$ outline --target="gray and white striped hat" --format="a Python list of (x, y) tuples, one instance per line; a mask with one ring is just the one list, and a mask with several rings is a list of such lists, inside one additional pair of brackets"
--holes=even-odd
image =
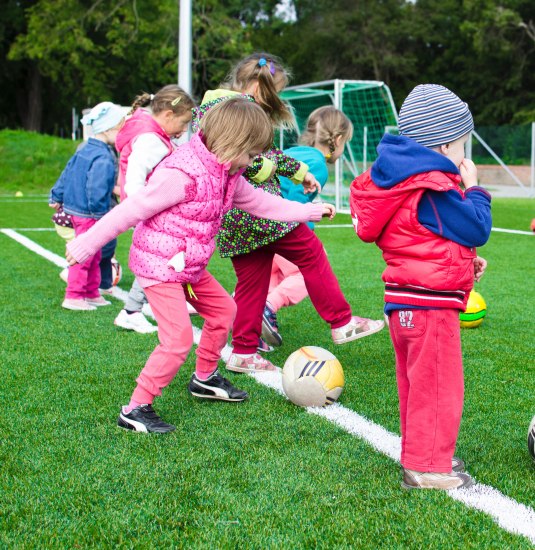
[(400, 110), (398, 126), (400, 134), (414, 140), (425, 147), (434, 147), (452, 142), (473, 130), (474, 126), (473, 119), (467, 104), (451, 91), (443, 86), (435, 84), (422, 84), (415, 87), (406, 98)]

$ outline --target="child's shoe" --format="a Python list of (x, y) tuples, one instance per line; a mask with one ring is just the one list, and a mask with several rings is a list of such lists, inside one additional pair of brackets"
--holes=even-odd
[(259, 342), (257, 349), (258, 352), (270, 352), (274, 351), (274, 348), (268, 344), (261, 338), (260, 337)]
[(197, 378), (195, 372), (192, 376), (188, 385), (188, 391), (194, 396), (200, 398), (236, 402), (241, 402), (248, 398), (248, 394), (232, 385), (230, 381), (225, 378), (217, 370), (206, 380), (201, 380)]
[(452, 471), (455, 472), (464, 472), (465, 470), (465, 464), (464, 462), (461, 458), (454, 456), (452, 458)]
[(113, 286), (109, 288), (100, 288), (98, 289), (100, 294), (104, 296), (105, 295), (113, 295), (113, 291), (114, 287)]
[(85, 301), (89, 304), (93, 306), (99, 307), (104, 306), (111, 305), (110, 301), (106, 300), (101, 296), (94, 298), (85, 298), (87, 299)]
[(466, 473), (454, 472), (448, 473), (418, 472), (413, 470), (403, 469), (403, 479), (401, 486), (406, 489), (439, 489), (446, 490), (462, 488), (467, 488), (473, 485), (474, 482), (470, 475)]
[(129, 315), (123, 308), (114, 321), (115, 325), (128, 330), (133, 330), (136, 332), (145, 334), (154, 332), (158, 330), (158, 327), (150, 323), (141, 312), (136, 312)]
[(374, 320), (353, 316), (348, 324), (332, 330), (332, 336), (334, 344), (342, 344), (379, 332), (384, 326), (384, 321), (380, 320)]
[(143, 404), (134, 408), (129, 413), (125, 413), (122, 409), (118, 419), (117, 423), (120, 428), (141, 432), (160, 433), (166, 433), (176, 430), (175, 426), (165, 422), (159, 417), (150, 404)]
[(226, 366), (228, 370), (238, 372), (257, 372), (274, 371), (278, 368), (268, 360), (261, 356), (257, 353), (249, 355), (240, 355), (232, 353), (228, 361)]
[(62, 307), (66, 309), (77, 311), (89, 311), (96, 310), (96, 306), (90, 304), (83, 299), (70, 299), (66, 298), (62, 303)]
[(267, 344), (277, 347), (282, 345), (282, 337), (279, 332), (277, 318), (276, 314), (266, 302), (264, 309), (262, 321), (262, 337)]

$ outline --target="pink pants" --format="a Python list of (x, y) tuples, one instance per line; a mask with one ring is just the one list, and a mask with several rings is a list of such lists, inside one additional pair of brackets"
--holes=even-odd
[(169, 385), (187, 358), (193, 343), (193, 332), (186, 301), (192, 304), (205, 321), (200, 341), (196, 351), (196, 374), (204, 380), (216, 370), (222, 349), (226, 344), (236, 311), (235, 303), (228, 293), (209, 272), (205, 271), (198, 283), (190, 284), (196, 297), (190, 297), (186, 286), (179, 283), (161, 283), (144, 289), (150, 306), (158, 324), (159, 345), (155, 348), (137, 379), (137, 386), (131, 398), (138, 403), (151, 404), (156, 396), (161, 395), (162, 389)]
[(450, 472), (461, 420), (464, 396), (464, 383), (458, 311), (453, 309), (413, 310), (393, 311), (390, 316), (390, 332), (396, 356), (396, 372), (400, 409), (400, 423), (402, 439), (401, 463), (405, 468), (422, 472)]
[[(99, 250), (95, 255), (90, 257), (86, 262), (70, 266), (68, 272), (68, 281), (65, 296), (68, 299), (75, 299), (96, 298), (100, 296), (99, 287), (101, 279), (100, 270), (101, 251)], [(86, 218), (72, 215), (71, 217), (76, 237), (77, 236), (86, 232), (98, 221), (96, 219), (90, 218)]]
[(269, 289), (267, 300), (270, 304), (275, 312), (281, 308), (297, 304), (309, 295), (308, 294), (304, 279), (298, 267), (278, 254), (276, 254), (273, 259)]
[(347, 324), (351, 318), (351, 310), (341, 290), (337, 279), (330, 265), (321, 242), (310, 228), (305, 224), (299, 224), (297, 228), (275, 241), (246, 254), (234, 256), (232, 261), (237, 277), (235, 300), (237, 308), (236, 319), (233, 326), (233, 336), (232, 343), (235, 353), (246, 354), (256, 353), (261, 332), (262, 315), (268, 293), (273, 258), (276, 253), (298, 266), (304, 280), (312, 303), (320, 316), (334, 329)]

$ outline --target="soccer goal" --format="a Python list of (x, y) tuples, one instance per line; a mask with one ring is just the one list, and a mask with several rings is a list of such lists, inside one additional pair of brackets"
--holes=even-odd
[(298, 127), (298, 132), (285, 131), (280, 133), (280, 149), (295, 145), (310, 113), (321, 106), (332, 105), (344, 112), (354, 125), (354, 134), (352, 139), (346, 146), (343, 157), (336, 162), (322, 194), (328, 200), (332, 200), (339, 212), (349, 212), (349, 187), (355, 176), (365, 171), (376, 158), (376, 147), (385, 132), (397, 132), (397, 112), (389, 89), (384, 82), (376, 81), (342, 80), (338, 79), (285, 88), (280, 97), (291, 106), (294, 112)]

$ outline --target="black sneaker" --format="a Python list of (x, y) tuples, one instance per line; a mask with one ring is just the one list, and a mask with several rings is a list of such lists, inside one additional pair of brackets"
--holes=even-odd
[(120, 428), (141, 432), (162, 433), (166, 433), (176, 430), (175, 426), (165, 422), (159, 417), (150, 404), (143, 404), (133, 409), (127, 414), (121, 410), (117, 423)]
[(279, 333), (277, 317), (275, 313), (268, 304), (265, 304), (262, 320), (262, 331), (261, 336), (266, 343), (272, 346), (278, 347), (282, 345), (282, 335)]
[(239, 402), (243, 401), (248, 398), (248, 394), (244, 391), (240, 390), (235, 387), (216, 370), (206, 381), (199, 380), (194, 373), (188, 385), (188, 390), (192, 395), (200, 398), (226, 401)]

